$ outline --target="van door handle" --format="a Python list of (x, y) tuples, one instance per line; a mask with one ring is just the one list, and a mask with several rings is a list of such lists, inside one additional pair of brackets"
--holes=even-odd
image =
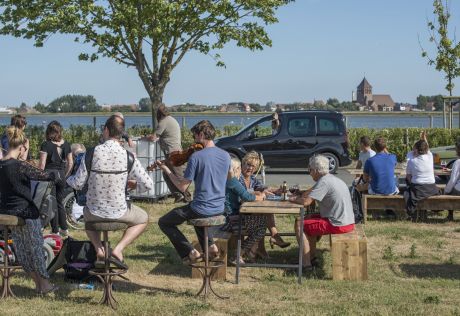
[(277, 145), (280, 143), (278, 140), (275, 140), (271, 143)]
[(295, 142), (291, 139), (290, 139), (288, 140), (287, 141), (288, 144), (292, 144)]

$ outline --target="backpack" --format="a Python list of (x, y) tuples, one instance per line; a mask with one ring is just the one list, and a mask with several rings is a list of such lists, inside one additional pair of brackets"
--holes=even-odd
[(54, 182), (48, 181), (40, 181), (30, 180), (31, 186), (32, 199), (34, 204), (39, 212), (39, 217), (44, 228), (47, 225), (55, 215), (55, 211), (57, 208), (57, 203), (55, 190), (55, 186)]
[(92, 277), (88, 272), (94, 267), (94, 263), (96, 259), (96, 252), (90, 241), (81, 241), (68, 237), (64, 241), (61, 249), (47, 268), (48, 273), (51, 275), (61, 268), (64, 268), (65, 274), (65, 278), (68, 279), (83, 281), (87, 280)]
[(355, 220), (355, 224), (362, 223), (364, 218), (362, 206), (362, 193), (358, 191), (356, 186), (361, 182), (363, 181), (362, 175), (358, 181), (353, 181), (352, 185), (350, 188), (350, 193), (351, 197), (354, 216)]
[[(81, 190), (74, 190), (75, 199), (77, 204), (81, 206), (86, 206), (86, 194), (88, 190), (88, 180), (91, 172), (99, 172), (94, 170), (91, 170), (93, 157), (94, 153), (95, 147), (88, 149), (84, 157), (84, 161), (87, 172), (87, 177), (84, 185)], [(130, 173), (134, 164), (135, 158), (133, 153), (127, 150), (126, 149), (127, 157), (127, 173)], [(81, 156), (77, 162), (80, 165), (83, 160)], [(115, 174), (120, 173), (119, 171), (113, 172), (103, 172), (106, 173), (111, 173)], [(80, 155), (76, 157), (78, 158)]]

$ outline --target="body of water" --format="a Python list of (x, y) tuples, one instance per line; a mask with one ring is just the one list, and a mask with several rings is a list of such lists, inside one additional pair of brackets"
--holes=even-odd
[[(376, 113), (372, 115), (347, 115), (347, 126), (350, 128), (380, 128), (411, 127), (426, 128), (430, 127), (430, 117), (426, 115), (380, 115)], [(220, 128), (226, 125), (248, 125), (264, 115), (257, 116), (227, 115), (208, 115), (204, 114), (200, 116), (173, 115), (178, 121), (181, 126), (185, 123), (189, 127), (204, 119), (210, 120), (216, 127)], [(48, 115), (32, 115), (27, 117), (27, 121), (29, 125), (40, 125), (45, 126), (53, 120), (57, 120), (66, 128), (72, 125), (93, 125), (93, 116), (82, 116), (81, 115), (58, 115), (54, 116)], [(147, 114), (144, 116), (128, 116), (125, 118), (127, 127), (135, 125), (151, 126), (151, 116)], [(104, 124), (109, 115), (96, 115), (96, 126), (100, 126)], [(442, 116), (433, 116), (433, 127), (443, 127)], [(8, 125), (10, 122), (10, 116), (2, 116), (0, 119), (0, 125)], [(454, 128), (459, 128), (458, 116), (454, 116), (453, 124)]]

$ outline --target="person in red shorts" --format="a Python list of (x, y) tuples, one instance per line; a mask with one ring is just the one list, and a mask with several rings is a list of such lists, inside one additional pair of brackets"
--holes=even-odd
[(304, 269), (307, 270), (318, 264), (315, 256), (317, 239), (321, 235), (348, 233), (354, 229), (354, 217), (351, 198), (349, 190), (346, 184), (340, 179), (329, 173), (329, 160), (324, 156), (318, 155), (311, 158), (309, 164), (309, 172), (311, 176), (316, 183), (312, 188), (299, 195), (290, 197), (289, 200), (294, 203), (300, 204), (306, 207), (316, 202), (319, 204), (319, 215), (309, 217), (303, 220), (303, 230), (304, 234), (300, 234), (301, 221), (296, 219), (295, 228), (297, 239), (304, 238), (303, 261)]

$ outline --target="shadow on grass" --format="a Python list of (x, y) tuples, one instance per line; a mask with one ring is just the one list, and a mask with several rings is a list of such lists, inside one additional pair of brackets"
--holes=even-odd
[(135, 260), (143, 260), (152, 261), (152, 263), (157, 263), (155, 267), (148, 274), (159, 275), (173, 275), (183, 277), (189, 277), (191, 274), (191, 268), (182, 264), (182, 262), (172, 245), (168, 244), (163, 244), (161, 245), (141, 245), (137, 246), (138, 254), (132, 255), (128, 255), (125, 257)]
[(179, 292), (172, 290), (168, 288), (163, 288), (150, 286), (142, 285), (128, 281), (123, 281), (118, 279), (113, 282), (114, 293), (118, 292), (129, 293), (137, 292), (141, 291), (143, 295), (144, 294), (154, 296), (160, 293), (169, 295), (170, 296), (181, 296), (179, 297), (188, 296), (193, 296), (192, 292), (187, 291), (183, 291)]
[(424, 278), (432, 278), (455, 279), (460, 280), (460, 264), (422, 264), (403, 264), (399, 265), (402, 272), (411, 277)]

